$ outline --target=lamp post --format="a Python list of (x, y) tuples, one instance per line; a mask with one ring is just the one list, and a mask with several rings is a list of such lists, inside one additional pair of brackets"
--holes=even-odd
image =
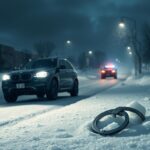
[[(131, 54), (130, 52), (131, 56), (133, 53), (134, 58), (135, 74), (136, 76), (141, 73), (141, 57), (137, 49), (138, 40), (137, 39), (137, 33), (136, 20), (133, 19), (129, 17), (122, 17), (118, 25), (120, 29), (124, 29), (126, 28), (128, 23), (129, 23), (130, 27), (129, 29), (131, 34), (130, 33), (129, 39), (133, 46), (133, 49)], [(130, 47), (127, 48), (129, 49), (132, 47), (128, 48)]]
[(130, 54), (128, 55), (132, 55), (132, 52), (131, 51), (127, 52)]
[(134, 54), (132, 52), (132, 48), (130, 46), (126, 46), (128, 47), (126, 48), (128, 52), (129, 56), (130, 55)]
[(90, 55), (94, 54), (93, 53), (93, 51), (89, 50), (88, 53)]
[(67, 45), (71, 45), (71, 41), (69, 40), (67, 40), (66, 43)]
[(91, 65), (91, 64), (93, 52), (94, 51), (90, 50), (87, 52), (86, 62), (88, 69)]
[(65, 54), (64, 52), (65, 56), (65, 57), (69, 57), (70, 53), (71, 55), (72, 45), (72, 41), (70, 40), (66, 40), (65, 43)]
[(119, 25), (120, 28), (125, 28), (125, 24), (122, 22), (120, 22)]
[(129, 46), (127, 46), (127, 50), (130, 51), (131, 51), (131, 47)]

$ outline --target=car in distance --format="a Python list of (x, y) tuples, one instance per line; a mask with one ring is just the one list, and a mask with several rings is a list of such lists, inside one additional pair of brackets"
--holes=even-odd
[(100, 70), (101, 79), (105, 79), (107, 77), (114, 77), (114, 79), (117, 79), (117, 70), (114, 65), (106, 65), (105, 67)]
[(71, 96), (77, 96), (78, 94), (78, 86), (79, 84), (77, 74), (71, 63), (66, 59), (56, 58), (48, 58), (44, 59), (40, 59), (33, 61), (29, 62), (24, 68), (24, 69), (16, 71), (12, 71), (8, 73), (3, 75), (2, 80), (2, 88), (4, 97), (6, 101), (6, 102), (10, 103), (15, 102), (20, 95), (37, 95), (38, 98), (42, 98), (46, 95), (48, 99), (56, 99), (57, 97), (58, 92), (69, 92)]

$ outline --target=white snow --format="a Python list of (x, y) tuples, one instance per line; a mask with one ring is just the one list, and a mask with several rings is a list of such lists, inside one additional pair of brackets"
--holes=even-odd
[[(132, 149), (141, 150), (148, 150), (150, 147), (150, 93), (150, 84), (149, 82), (150, 76), (146, 75), (137, 79), (129, 77), (126, 81), (122, 80), (117, 82), (113, 79), (103, 80), (98, 80), (97, 78), (87, 79), (82, 76), (80, 78), (81, 82), (80, 89), (81, 92), (79, 98), (68, 98), (65, 96), (61, 97), (61, 95), (58, 100), (51, 102), (47, 101), (20, 102), (15, 105), (8, 106), (5, 104), (0, 107), (0, 123), (6, 121), (11, 122), (4, 125), (0, 125), (0, 149), (11, 150), (9, 149), (22, 150), (69, 150), (110, 150), (108, 149), (117, 150), (134, 150)], [(125, 106), (133, 101), (141, 104), (146, 110), (146, 120), (141, 123), (129, 124), (127, 128), (119, 133), (113, 136), (108, 136), (104, 137), (100, 135), (91, 132), (91, 124), (94, 118), (100, 113), (106, 110), (118, 107), (119, 106)], [(125, 118), (120, 118), (113, 122), (113, 120), (109, 119), (110, 124), (108, 124), (108, 118), (102, 119), (106, 123), (106, 128), (109, 129), (115, 128)], [(22, 119), (18, 120), (16, 119), (22, 117)], [(132, 118), (129, 120), (132, 121)], [(95, 93), (91, 92), (95, 91)], [(32, 114), (37, 113), (34, 115)]]
[(105, 131), (114, 129), (119, 127), (119, 124), (115, 122), (113, 122), (107, 125), (107, 126), (100, 130), (105, 130)]
[(98, 125), (101, 131), (102, 129), (102, 131), (105, 130), (106, 131), (114, 129), (120, 126), (120, 125), (124, 120), (124, 118), (119, 116), (119, 118), (117, 115), (115, 119), (112, 115), (107, 115), (109, 116), (106, 116), (100, 120), (99, 125)]

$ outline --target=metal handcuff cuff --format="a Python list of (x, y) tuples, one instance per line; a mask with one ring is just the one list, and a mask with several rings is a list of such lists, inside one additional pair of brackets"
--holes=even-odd
[[(145, 116), (139, 111), (136, 109), (129, 107), (116, 107), (118, 108), (108, 110), (102, 113), (97, 116), (96, 117), (93, 122), (92, 125), (92, 130), (93, 132), (104, 136), (111, 135), (115, 134), (119, 132), (125, 128), (126, 128), (129, 123), (129, 116), (126, 111), (130, 111), (137, 114), (141, 119), (143, 121), (145, 120)], [(123, 115), (125, 119), (123, 123), (118, 127), (114, 129), (107, 131), (102, 129), (101, 130), (99, 126), (100, 120), (104, 117), (108, 115), (112, 115), (116, 118), (117, 115), (122, 117)]]

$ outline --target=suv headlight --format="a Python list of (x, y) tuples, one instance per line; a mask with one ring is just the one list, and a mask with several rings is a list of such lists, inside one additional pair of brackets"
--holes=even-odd
[(39, 78), (46, 78), (48, 76), (48, 72), (44, 71), (39, 71), (41, 72), (37, 72), (34, 77)]
[(2, 80), (5, 81), (10, 80), (10, 75), (6, 74), (5, 74), (2, 76)]

